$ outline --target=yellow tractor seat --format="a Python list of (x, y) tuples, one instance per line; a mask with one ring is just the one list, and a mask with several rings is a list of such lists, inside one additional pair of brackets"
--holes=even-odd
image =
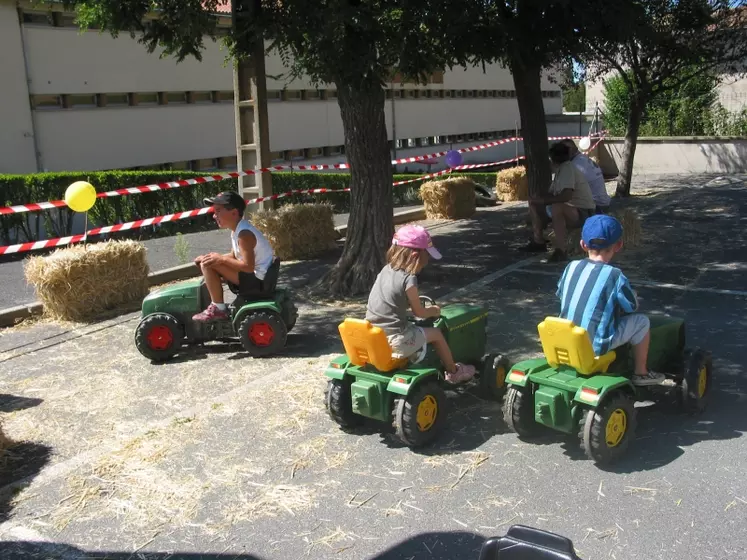
[(372, 325), (366, 320), (351, 318), (346, 318), (338, 327), (346, 353), (352, 364), (359, 366), (370, 364), (381, 372), (387, 372), (404, 367), (408, 364), (408, 358), (396, 358), (392, 356), (392, 351), (384, 331), (380, 328)]
[(581, 375), (591, 375), (597, 373), (606, 373), (610, 365), (615, 359), (616, 355), (613, 350), (601, 356), (595, 356), (590, 337), (585, 329), (574, 325), (572, 321), (557, 317), (547, 317), (538, 326), (540, 339), (545, 356), (551, 367), (566, 365), (572, 367)]

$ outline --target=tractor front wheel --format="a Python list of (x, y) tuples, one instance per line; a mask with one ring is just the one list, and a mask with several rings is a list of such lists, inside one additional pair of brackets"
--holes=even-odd
[(184, 332), (181, 323), (173, 316), (166, 313), (153, 313), (143, 318), (136, 329), (135, 336), (135, 343), (138, 350), (143, 356), (155, 362), (166, 361), (175, 355), (183, 345)]
[(353, 412), (352, 408), (351, 379), (347, 378), (344, 380), (334, 379), (330, 379), (325, 390), (325, 406), (329, 415), (337, 424), (346, 429), (350, 429), (359, 426), (363, 421), (363, 417)]
[(587, 412), (583, 428), (583, 444), (586, 455), (598, 464), (610, 464), (621, 458), (626, 452), (634, 437), (636, 426), (636, 413), (633, 400), (626, 393), (618, 392), (609, 397), (595, 409), (591, 409)]
[(442, 430), (446, 416), (446, 394), (439, 384), (433, 381), (427, 381), (415, 387), (409, 395), (402, 397), (397, 397), (394, 408), (394, 425), (398, 437), (407, 445), (412, 448), (424, 446), (433, 441)]
[(507, 358), (500, 354), (489, 354), (484, 359), (482, 363), (482, 369), (480, 373), (480, 385), (485, 395), (497, 399), (501, 399), (506, 391), (506, 377), (510, 366)]
[(238, 332), (241, 343), (245, 350), (253, 357), (265, 357), (276, 353), (285, 347), (287, 336), (287, 329), (283, 320), (277, 313), (270, 311), (255, 311), (249, 313), (240, 323)]
[(514, 432), (521, 438), (529, 438), (536, 434), (537, 426), (534, 418), (532, 402), (532, 397), (528, 387), (522, 388), (510, 385), (505, 394), (503, 406), (504, 421), (510, 430)]
[(689, 360), (685, 365), (684, 376), (681, 385), (681, 393), (682, 403), (685, 411), (692, 414), (701, 412), (706, 408), (708, 397), (710, 396), (712, 381), (712, 358), (710, 353), (700, 349), (697, 349), (689, 355)]

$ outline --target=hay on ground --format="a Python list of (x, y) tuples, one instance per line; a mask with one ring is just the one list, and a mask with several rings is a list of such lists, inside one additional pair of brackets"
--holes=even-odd
[(3, 431), (2, 424), (0, 421), (0, 459), (4, 455), (5, 451), (11, 447), (16, 443), (6, 436)]
[(335, 248), (338, 236), (334, 226), (334, 218), (333, 205), (326, 203), (287, 205), (275, 210), (260, 211), (252, 215), (251, 221), (268, 239), (278, 257), (284, 260), (299, 260), (312, 258), (331, 250)]
[(31, 257), (25, 264), (25, 275), (28, 283), (33, 285), (39, 298), (43, 304), (45, 315), (57, 320), (84, 321), (95, 318), (102, 312), (127, 303), (142, 300), (148, 292), (148, 277), (149, 269), (146, 257), (146, 249), (143, 244), (132, 240), (111, 241), (70, 247), (58, 250), (49, 255)]
[(528, 200), (528, 182), (526, 170), (525, 166), (520, 166), (502, 170), (496, 173), (496, 195), (498, 199), (504, 202), (517, 201), (524, 201)]
[(446, 180), (425, 182), (420, 188), (419, 193), (424, 203), (427, 219), (453, 219), (470, 218), (476, 211), (475, 182), (467, 177), (451, 177)]

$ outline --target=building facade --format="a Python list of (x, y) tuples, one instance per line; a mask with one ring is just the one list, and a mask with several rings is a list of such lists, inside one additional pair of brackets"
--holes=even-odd
[[(190, 58), (177, 65), (176, 60), (147, 53), (145, 47), (124, 33), (115, 39), (92, 28), (82, 33), (74, 22), (74, 15), (53, 4), (43, 10), (38, 4), (0, 0), (0, 48), (4, 78), (0, 84), (0, 173), (124, 169), (153, 169), (230, 170), (236, 167), (232, 72), (220, 43), (207, 42), (202, 63)], [(386, 111), (387, 127), (393, 150), (406, 155), (448, 150), (451, 146), (482, 142), (514, 135), (519, 116), (512, 76), (506, 68), (496, 65), (449, 70), (432, 76), (429, 85), (389, 84)], [(279, 56), (269, 54), (266, 61), (271, 152), (274, 163), (345, 161), (343, 128), (334, 87), (318, 90), (307, 80), (287, 81)], [(561, 88), (544, 76), (542, 85), (546, 114), (562, 114)], [(217, 13), (221, 27), (228, 30), (231, 16)]]

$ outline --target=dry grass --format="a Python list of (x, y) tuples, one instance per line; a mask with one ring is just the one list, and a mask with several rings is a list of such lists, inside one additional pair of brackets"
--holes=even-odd
[(276, 517), (283, 513), (289, 513), (294, 516), (299, 512), (315, 507), (316, 489), (306, 485), (270, 485), (251, 482), (246, 482), (249, 486), (257, 488), (256, 492), (249, 494), (240, 491), (237, 503), (233, 504), (225, 511), (225, 515), (232, 524), (242, 521), (252, 521), (265, 517)]
[(6, 450), (13, 446), (15, 442), (6, 436), (3, 431), (2, 422), (0, 422), (0, 458), (1, 460)]
[[(641, 221), (637, 213), (633, 210), (629, 208), (624, 209), (611, 212), (612, 215), (619, 220), (623, 227), (623, 244), (624, 248), (630, 249), (638, 247), (642, 244), (643, 240)], [(581, 233), (581, 229), (577, 228), (569, 231), (567, 235), (566, 245), (569, 256), (581, 256), (584, 252), (580, 245)]]
[(528, 182), (526, 170), (525, 166), (520, 166), (502, 170), (496, 173), (496, 195), (498, 199), (504, 202), (515, 201), (524, 201), (528, 200)]
[(475, 184), (471, 179), (464, 177), (449, 177), (448, 179), (437, 181), (427, 181), (420, 187), (419, 194), (424, 203), (427, 219), (455, 219), (470, 218), (476, 211)]
[(29, 284), (33, 285), (39, 298), (43, 304), (45, 316), (58, 320), (83, 322), (99, 318), (102, 313), (124, 305), (140, 302), (148, 292), (148, 267), (145, 245), (131, 240), (122, 240), (75, 246), (58, 250), (46, 256), (32, 256), (24, 263), (25, 275)]
[(251, 221), (268, 239), (278, 257), (284, 260), (304, 260), (320, 255), (335, 248), (338, 235), (334, 227), (334, 218), (333, 205), (326, 203), (287, 205), (276, 210), (260, 211), (252, 215)]
[(71, 522), (93, 516), (115, 518), (121, 523), (138, 527), (158, 527), (166, 523), (181, 524), (191, 520), (206, 487), (190, 472), (183, 472), (169, 461), (170, 454), (184, 444), (183, 439), (195, 428), (185, 421), (161, 430), (155, 430), (132, 440), (118, 450), (102, 457), (84, 474), (77, 473), (68, 478), (70, 493), (61, 500), (53, 514), (54, 526), (61, 531)]

